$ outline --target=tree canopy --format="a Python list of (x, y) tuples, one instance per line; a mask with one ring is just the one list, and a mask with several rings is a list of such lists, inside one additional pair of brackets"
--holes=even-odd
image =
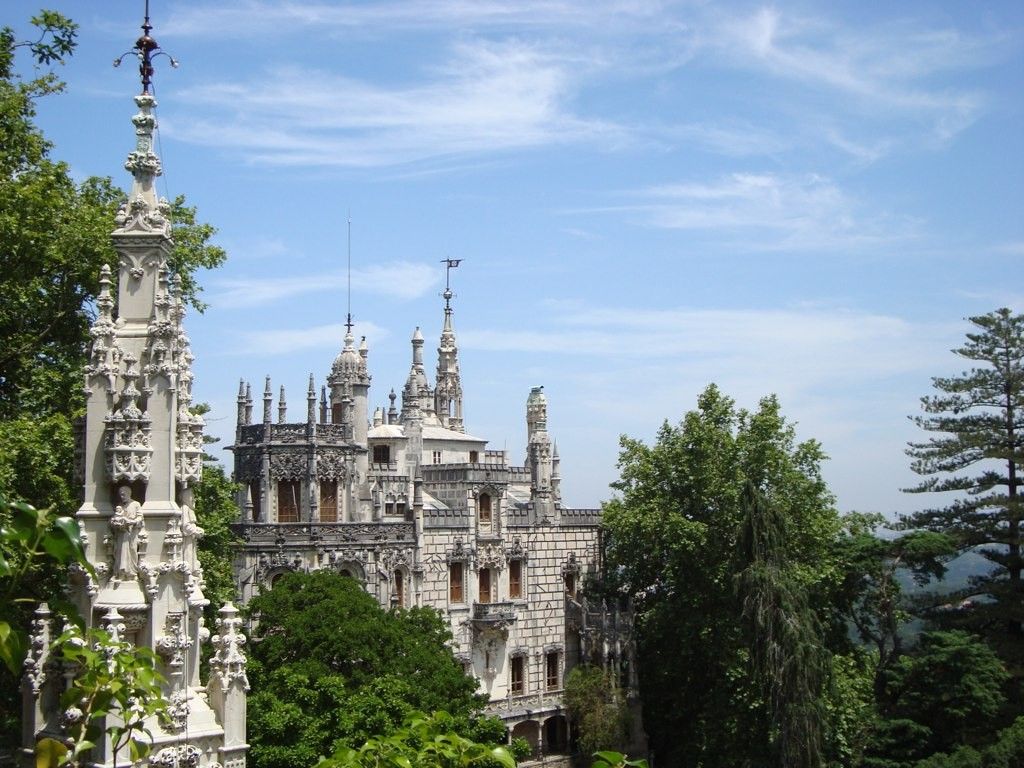
[(743, 491), (749, 483), (785, 522), (786, 536), (780, 543), (789, 585), (805, 594), (812, 608), (819, 608), (840, 578), (831, 545), (841, 525), (819, 468), (825, 456), (816, 441), (798, 442), (775, 397), (764, 398), (755, 412), (740, 409), (712, 384), (700, 395), (696, 409), (687, 413), (677, 427), (665, 422), (652, 446), (623, 437), (619, 463), (621, 478), (615, 486), (622, 496), (604, 505), (609, 569), (633, 597), (637, 608), (639, 671), (645, 723), (658, 762), (682, 766), (744, 765), (744, 760), (761, 760), (778, 738), (763, 691), (750, 664), (750, 652), (742, 627), (743, 602), (734, 591), (734, 577), (752, 562), (739, 546), (745, 511)]
[(924, 442), (911, 443), (907, 453), (913, 458), (912, 469), (927, 478), (910, 492), (955, 492), (957, 497), (947, 506), (918, 512), (907, 521), (907, 526), (945, 532), (954, 538), (960, 550), (975, 549), (993, 564), (993, 571), (976, 579), (959, 597), (968, 602), (940, 617), (950, 624), (967, 627), (982, 634), (997, 645), (1006, 658), (1014, 658), (1016, 667), (1024, 660), (1024, 587), (1022, 583), (1020, 469), (1024, 454), (1024, 315), (1002, 308), (988, 314), (969, 318), (975, 330), (966, 334), (967, 343), (952, 351), (975, 365), (957, 376), (932, 378), (937, 393), (920, 399), (925, 414), (913, 417), (915, 424), (934, 435)]
[(252, 759), (257, 768), (312, 765), (319, 757), (331, 755), (344, 747), (357, 748), (368, 739), (394, 733), (414, 711), (445, 711), (454, 717), (460, 735), (483, 743), (503, 741), (505, 731), (500, 721), (478, 717), (485, 700), (476, 694), (476, 681), (466, 674), (449, 649), (450, 632), (439, 614), (431, 608), (385, 611), (354, 579), (326, 569), (308, 573), (291, 573), (279, 578), (272, 589), (252, 599), (248, 607), (256, 622), (249, 674), (253, 689), (249, 707), (249, 735)]

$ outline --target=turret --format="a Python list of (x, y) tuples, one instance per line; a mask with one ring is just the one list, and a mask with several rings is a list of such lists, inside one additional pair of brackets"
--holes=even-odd
[(368, 425), (368, 397), (371, 378), (367, 370), (368, 351), (365, 345), (365, 337), (358, 351), (355, 347), (350, 324), (345, 335), (343, 349), (336, 358), (327, 381), (330, 388), (329, 401), (332, 422), (339, 423), (346, 420), (352, 427), (352, 438), (354, 442), (365, 445)]
[(552, 443), (547, 431), (547, 401), (542, 387), (533, 387), (527, 401), (527, 426), (528, 430), (527, 465), (531, 478), (531, 499), (533, 503), (537, 520), (554, 522), (556, 509), (553, 488), (554, 467), (553, 462)]
[(434, 397), (434, 408), (441, 425), (455, 431), (464, 432), (462, 404), (462, 390), (456, 339), (453, 327), (451, 300), (454, 295), (450, 287), (450, 270), (462, 261), (448, 259), (443, 262), (447, 265), (446, 276), (446, 289), (442, 295), (445, 300), (443, 327), (439, 343), (436, 385)]

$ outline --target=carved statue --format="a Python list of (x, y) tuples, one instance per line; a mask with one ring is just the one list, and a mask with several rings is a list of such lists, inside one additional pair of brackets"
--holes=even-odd
[(121, 503), (115, 507), (115, 513), (109, 522), (114, 536), (114, 579), (134, 579), (139, 572), (138, 539), (144, 528), (144, 522), (140, 504), (132, 498), (129, 486), (121, 486), (118, 490), (118, 496)]
[(196, 549), (199, 541), (205, 534), (204, 529), (198, 525), (197, 517), (193, 506), (194, 500), (194, 495), (191, 488), (186, 488), (182, 495), (181, 511), (182, 515), (182, 532), (184, 537), (183, 546), (183, 560), (192, 567), (196, 560)]

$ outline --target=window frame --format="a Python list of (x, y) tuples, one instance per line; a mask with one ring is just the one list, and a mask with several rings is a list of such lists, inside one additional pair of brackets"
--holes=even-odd
[[(301, 515), (302, 483), (301, 480), (285, 479), (277, 480), (277, 523), (295, 523), (300, 521)], [(286, 506), (281, 501), (286, 498), (283, 492), (287, 487), (292, 491), (291, 495), (290, 504)], [(294, 517), (290, 514), (286, 520), (282, 513), (286, 508), (290, 512), (294, 511)]]
[[(449, 563), (449, 603), (460, 604), (465, 604), (465, 576), (466, 572), (465, 563), (459, 561)], [(459, 578), (454, 578), (457, 573)]]
[(524, 591), (523, 567), (524, 561), (520, 559), (513, 559), (509, 561), (509, 599), (515, 600), (519, 600), (523, 599)]

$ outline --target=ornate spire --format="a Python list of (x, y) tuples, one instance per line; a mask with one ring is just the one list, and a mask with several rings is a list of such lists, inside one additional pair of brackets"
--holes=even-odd
[(461, 263), (461, 259), (446, 259), (441, 262), (446, 265), (446, 288), (442, 295), (445, 301), (443, 328), (438, 349), (438, 361), (434, 405), (435, 411), (442, 425), (455, 431), (464, 432), (462, 408), (462, 389), (459, 369), (457, 344), (451, 317), (453, 313), (450, 300), (455, 296), (450, 287), (450, 271)]
[(128, 155), (125, 167), (133, 176), (133, 186), (128, 201), (118, 214), (116, 221), (120, 231), (169, 231), (169, 206), (165, 200), (158, 200), (155, 189), (155, 179), (162, 174), (161, 163), (153, 148), (153, 133), (157, 123), (152, 109), (158, 104), (150, 91), (154, 72), (153, 60), (161, 55), (167, 56), (173, 68), (177, 66), (177, 61), (161, 50), (155, 39), (150, 34), (152, 27), (149, 20), (149, 4), (146, 0), (144, 21), (142, 25), (143, 34), (136, 42), (133, 48), (114, 61), (114, 66), (119, 66), (127, 56), (132, 55), (138, 58), (142, 92), (134, 98), (140, 111), (132, 118), (136, 135), (136, 149)]

